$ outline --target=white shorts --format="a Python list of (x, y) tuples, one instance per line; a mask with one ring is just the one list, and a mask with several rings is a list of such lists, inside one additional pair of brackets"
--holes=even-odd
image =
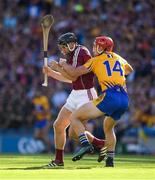
[(90, 88), (92, 89), (78, 90), (72, 90), (69, 96), (66, 101), (65, 105), (63, 106), (66, 108), (70, 111), (72, 112), (74, 111), (83, 105), (94, 99), (98, 97), (95, 88)]

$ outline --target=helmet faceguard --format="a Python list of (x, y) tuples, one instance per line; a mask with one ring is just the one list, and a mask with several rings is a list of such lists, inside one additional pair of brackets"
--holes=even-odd
[(62, 45), (68, 47), (69, 51), (74, 51), (76, 45), (72, 46), (74, 47), (72, 49), (69, 45), (69, 43), (74, 42), (76, 44), (77, 42), (77, 38), (74, 33), (69, 32), (67, 33), (66, 33), (62, 35), (58, 38), (58, 45), (61, 46)]

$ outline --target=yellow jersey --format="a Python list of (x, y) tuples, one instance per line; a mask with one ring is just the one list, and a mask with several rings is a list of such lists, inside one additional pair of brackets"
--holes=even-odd
[(111, 87), (117, 85), (124, 87), (126, 90), (126, 85), (125, 70), (125, 66), (128, 64), (127, 61), (117, 54), (113, 52), (107, 52), (109, 53), (104, 53), (98, 56), (92, 58), (87, 62), (84, 65), (85, 67), (91, 71), (93, 71), (96, 76), (97, 76), (99, 84), (100, 84), (102, 91), (106, 90), (106, 89)]
[(45, 96), (38, 96), (40, 97), (35, 97), (33, 100), (34, 108), (35, 106), (36, 115), (36, 119), (39, 120), (45, 120), (43, 119), (49, 120), (51, 116), (50, 111), (50, 106), (48, 100), (49, 99)]

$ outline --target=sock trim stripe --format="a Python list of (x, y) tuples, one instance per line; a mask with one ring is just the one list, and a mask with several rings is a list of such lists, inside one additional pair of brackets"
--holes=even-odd
[(80, 141), (81, 143), (88, 142), (87, 140), (82, 140), (84, 141)]
[(86, 139), (88, 138), (84, 137), (80, 137), (79, 139), (81, 140)]
[(83, 145), (85, 145), (89, 144), (89, 142), (85, 134), (83, 134), (79, 136), (80, 143)]

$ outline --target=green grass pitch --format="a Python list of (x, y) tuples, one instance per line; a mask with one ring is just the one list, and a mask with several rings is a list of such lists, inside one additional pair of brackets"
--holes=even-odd
[(72, 162), (71, 159), (72, 156), (70, 155), (65, 156), (65, 165), (64, 169), (40, 169), (39, 167), (48, 163), (50, 159), (50, 155), (0, 155), (0, 180), (14, 180), (12, 179), (29, 180), (34, 179), (38, 180), (42, 179), (57, 180), (97, 180), (101, 179), (106, 180), (129, 180), (133, 179), (138, 180), (155, 180), (155, 156), (116, 156), (115, 161), (115, 168), (106, 168), (103, 163), (99, 163), (96, 161), (97, 157), (96, 155), (90, 156), (92, 155), (86, 156), (81, 160), (77, 162)]

